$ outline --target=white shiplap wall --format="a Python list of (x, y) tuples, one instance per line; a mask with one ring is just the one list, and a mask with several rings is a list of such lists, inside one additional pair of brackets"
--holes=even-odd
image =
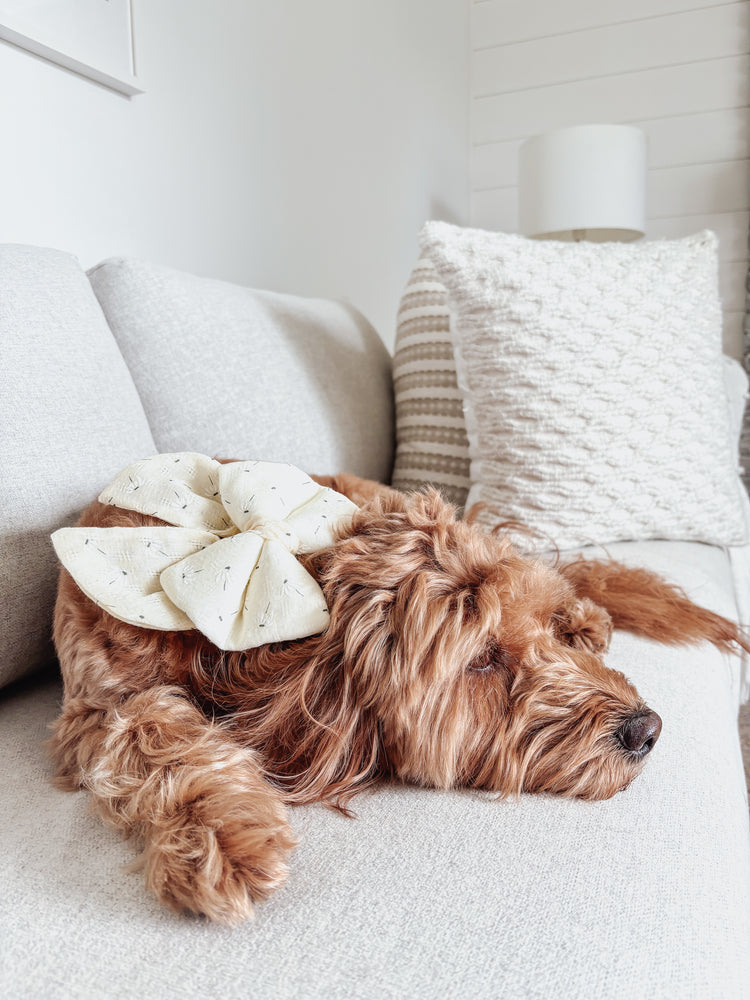
[(526, 137), (556, 128), (595, 122), (628, 123), (644, 129), (649, 141), (648, 238), (677, 237), (708, 227), (720, 234), (720, 284), (725, 317), (724, 348), (735, 357), (740, 357), (750, 206), (750, 4), (707, 0), (476, 0), (472, 3), (471, 180), (471, 225), (517, 232), (518, 149)]

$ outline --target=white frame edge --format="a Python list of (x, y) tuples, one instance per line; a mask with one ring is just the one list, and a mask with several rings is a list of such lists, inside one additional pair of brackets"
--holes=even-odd
[[(5, 23), (0, 22), (0, 39), (23, 49), (116, 91), (131, 97), (145, 92), (135, 74), (114, 76), (96, 67), (77, 59), (58, 49), (39, 40), (17, 28), (8, 23), (8, 15), (0, 13), (6, 19)], [(130, 33), (131, 61), (134, 61), (132, 2), (128, 4)]]

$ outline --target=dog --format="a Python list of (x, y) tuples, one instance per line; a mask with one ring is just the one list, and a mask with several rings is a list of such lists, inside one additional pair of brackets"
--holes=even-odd
[[(113, 617), (87, 597), (62, 569), (54, 620), (54, 638), (64, 681), (64, 702), (50, 741), (59, 787), (88, 790), (104, 820), (145, 844), (140, 860), (147, 885), (163, 903), (228, 924), (237, 923), (284, 881), (295, 840), (287, 816), (287, 805), (321, 802), (347, 812), (352, 796), (384, 778), (441, 789), (472, 787), (510, 796), (533, 792), (605, 800), (633, 782), (660, 733), (661, 721), (628, 680), (603, 662), (614, 627), (672, 644), (710, 641), (723, 651), (750, 650), (747, 638), (735, 624), (692, 603), (683, 592), (649, 572), (604, 560), (553, 565), (520, 553), (507, 531), (491, 532), (457, 515), (435, 490), (406, 494), (350, 475), (312, 478), (351, 499), (360, 508), (332, 545), (299, 558), (324, 593), (331, 619), (323, 633), (234, 652), (221, 650), (195, 629), (174, 632), (140, 628)], [(160, 519), (95, 501), (78, 522), (90, 527), (161, 525)]]

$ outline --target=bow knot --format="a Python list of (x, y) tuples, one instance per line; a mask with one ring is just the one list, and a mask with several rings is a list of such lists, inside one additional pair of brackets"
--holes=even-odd
[(297, 554), (301, 548), (300, 540), (287, 522), (270, 520), (265, 522), (259, 517), (250, 522), (246, 530), (255, 533), (267, 541), (275, 540), (281, 544), (292, 554)]
[(294, 466), (259, 462), (219, 463), (199, 453), (175, 453), (155, 456), (125, 468), (99, 496), (100, 502), (160, 518), (170, 527), (62, 528), (51, 536), (58, 556), (84, 593), (116, 618), (143, 627), (166, 630), (198, 629), (222, 650), (243, 650), (271, 642), (301, 638), (325, 630), (329, 613), (320, 587), (294, 556), (328, 547), (349, 524), (357, 507), (344, 496), (317, 484)]

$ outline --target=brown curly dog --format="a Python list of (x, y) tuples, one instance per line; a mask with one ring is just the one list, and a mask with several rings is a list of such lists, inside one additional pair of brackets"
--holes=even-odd
[[(352, 795), (385, 776), (441, 789), (468, 786), (502, 793), (543, 792), (593, 799), (607, 799), (633, 781), (659, 734), (662, 722), (623, 675), (603, 665), (612, 627), (676, 644), (708, 640), (724, 650), (750, 647), (736, 625), (691, 603), (684, 594), (650, 573), (609, 562), (577, 562), (557, 568), (519, 554), (508, 538), (455, 519), (454, 510), (434, 492), (404, 494), (349, 476), (315, 477), (361, 505), (350, 529), (332, 546), (301, 559), (321, 585), (330, 610), (330, 625), (323, 634), (241, 652), (221, 652), (198, 631), (166, 632), (137, 628), (115, 619), (86, 597), (63, 570), (53, 629), (65, 686), (64, 705), (50, 741), (62, 787), (89, 789), (103, 818), (145, 843), (142, 859), (147, 884), (163, 902), (230, 924), (249, 916), (253, 905), (283, 882), (294, 841), (285, 805), (320, 801), (343, 808)], [(90, 526), (161, 524), (156, 519), (95, 502), (78, 523)]]

